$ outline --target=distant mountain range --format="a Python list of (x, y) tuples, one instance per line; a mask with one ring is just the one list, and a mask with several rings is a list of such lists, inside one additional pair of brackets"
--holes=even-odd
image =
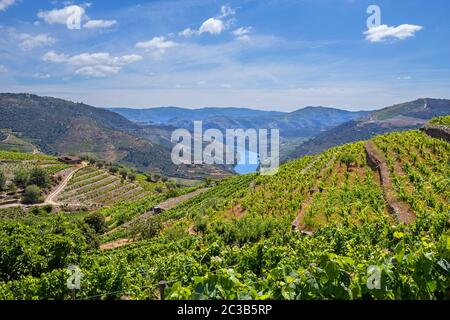
[(231, 167), (219, 166), (175, 166), (171, 160), (171, 134), (175, 128), (184, 128), (192, 130), (193, 120), (202, 120), (204, 129), (213, 128), (224, 130), (230, 128), (279, 128), (282, 140), (281, 151), (283, 161), (309, 154), (318, 153), (330, 147), (354, 141), (367, 139), (377, 134), (420, 127), (426, 120), (438, 116), (450, 114), (450, 100), (424, 98), (396, 105), (372, 112), (355, 112), (323, 107), (308, 107), (288, 113), (237, 108), (219, 108), (189, 109), (171, 107), (167, 108), (140, 109), (117, 108), (108, 110), (55, 98), (26, 94), (13, 94), (5, 93), (0, 95), (0, 149), (38, 150), (50, 154), (68, 154), (89, 155), (107, 161), (122, 163), (143, 170), (156, 171), (166, 175), (190, 178), (198, 178), (206, 175), (221, 176), (230, 174)]
[(290, 113), (273, 111), (265, 111), (242, 108), (212, 108), (190, 109), (171, 107), (164, 108), (135, 109), (123, 108), (110, 108), (109, 110), (116, 112), (130, 120), (136, 122), (155, 123), (193, 130), (193, 120), (202, 121), (204, 129), (215, 128), (221, 130), (241, 128), (244, 129), (253, 128), (257, 129), (266, 128), (275, 128), (280, 129), (280, 133), (283, 138), (301, 138), (315, 136), (318, 132), (326, 130), (348, 121), (359, 118), (369, 113), (365, 111), (354, 112), (332, 108), (318, 107), (307, 107)]
[[(221, 174), (220, 170), (207, 168), (190, 168), (175, 166), (171, 160), (170, 130), (163, 126), (141, 126), (114, 112), (80, 103), (76, 103), (60, 99), (27, 94), (7, 94), (0, 94), (0, 130), (9, 130), (14, 136), (29, 142), (43, 152), (50, 154), (67, 154), (88, 155), (102, 160), (126, 164), (142, 170), (156, 171), (168, 175), (187, 177), (197, 177), (202, 176), (212, 171), (217, 175)], [(7, 136), (4, 132), (1, 136)]]
[(248, 118), (266, 116), (275, 116), (285, 114), (282, 112), (257, 110), (245, 108), (206, 108), (192, 109), (176, 107), (158, 107), (154, 108), (139, 109), (127, 108), (109, 108), (108, 110), (115, 112), (134, 122), (140, 122), (162, 124), (169, 124), (176, 119), (181, 119), (190, 121), (199, 120), (205, 120), (212, 117)]
[(446, 115), (450, 115), (450, 100), (440, 99), (423, 98), (420, 99), (391, 106), (375, 111), (364, 117), (358, 120), (353, 120), (342, 124), (321, 133), (297, 147), (284, 157), (284, 161), (310, 154), (316, 154), (334, 146), (356, 141), (368, 139), (376, 135), (392, 131), (400, 131), (418, 128), (422, 126), (426, 121), (434, 117)]

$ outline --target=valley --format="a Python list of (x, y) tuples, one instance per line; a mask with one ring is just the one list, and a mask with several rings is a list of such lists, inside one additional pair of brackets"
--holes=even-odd
[[(166, 281), (165, 298), (171, 299), (445, 299), (449, 294), (450, 152), (450, 142), (440, 136), (430, 135), (426, 128), (433, 125), (445, 133), (450, 126), (449, 116), (432, 119), (422, 129), (387, 133), (330, 148), (318, 154), (305, 156), (283, 163), (276, 175), (243, 174), (205, 182), (196, 186), (184, 187), (169, 181), (157, 180), (125, 167), (118, 168), (98, 162), (85, 162), (80, 166), (58, 164), (55, 157), (2, 151), (0, 155), (3, 170), (9, 182), (19, 167), (43, 167), (51, 176), (73, 169), (67, 183), (63, 179), (52, 188), (63, 185), (53, 200), (59, 204), (47, 208), (31, 207), (0, 208), (0, 224), (1, 248), (15, 248), (0, 252), (0, 297), (4, 299), (67, 299), (72, 294), (65, 285), (65, 266), (75, 262), (83, 273), (83, 286), (76, 293), (76, 299), (159, 299), (158, 282)], [(380, 269), (382, 288), (372, 290), (367, 285), (369, 268)]]

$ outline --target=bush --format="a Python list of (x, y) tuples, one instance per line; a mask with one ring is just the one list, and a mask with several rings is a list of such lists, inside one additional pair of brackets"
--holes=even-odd
[(36, 185), (39, 187), (43, 188), (47, 188), (50, 184), (50, 179), (47, 173), (41, 168), (36, 167), (32, 169), (29, 178), (28, 184), (32, 185)]
[(53, 210), (53, 206), (51, 205), (45, 205), (43, 208), (44, 211), (48, 214), (50, 214)]
[(90, 250), (94, 250), (99, 249), (100, 245), (100, 241), (98, 235), (94, 229), (90, 225), (83, 221), (79, 221), (78, 223), (78, 227), (82, 234), (84, 238), (88, 248), (86, 249)]
[(19, 188), (25, 188), (28, 184), (29, 179), (29, 175), (28, 171), (22, 169), (18, 169), (20, 170), (15, 171), (13, 181), (15, 185)]
[(37, 185), (30, 185), (25, 188), (25, 191), (22, 197), (22, 203), (27, 204), (33, 204), (38, 203), (43, 201), (41, 190)]
[(98, 213), (94, 213), (84, 218), (84, 222), (90, 226), (97, 234), (100, 234), (104, 233), (107, 229), (105, 218), (102, 214)]
[(197, 215), (194, 221), (194, 227), (195, 231), (199, 232), (203, 234), (207, 229), (208, 221), (207, 217), (203, 215)]
[(133, 228), (132, 233), (135, 237), (139, 235), (141, 239), (150, 239), (158, 235), (162, 227), (161, 223), (154, 219), (150, 218), (138, 225)]
[(1, 170), (0, 172), (0, 191), (1, 191), (5, 190), (6, 186), (6, 178), (3, 172)]
[(119, 170), (120, 169), (116, 166), (112, 166), (108, 168), (108, 171), (113, 174), (116, 174)]
[(133, 182), (134, 181), (136, 180), (136, 174), (134, 173), (129, 173), (128, 175), (128, 179)]
[(119, 174), (123, 177), (121, 178), (126, 179), (128, 175), (128, 171), (125, 169), (120, 169)]

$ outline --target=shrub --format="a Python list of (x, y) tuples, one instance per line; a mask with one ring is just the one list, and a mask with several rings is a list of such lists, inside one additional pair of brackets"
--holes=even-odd
[(131, 181), (135, 181), (136, 179), (136, 174), (134, 173), (129, 173), (128, 175), (128, 179)]
[(124, 179), (126, 179), (128, 175), (128, 171), (125, 169), (121, 169), (120, 168), (119, 173), (122, 177)]
[(119, 170), (120, 169), (116, 166), (112, 166), (108, 168), (109, 172), (113, 174), (116, 174)]
[(13, 183), (19, 188), (25, 188), (28, 184), (29, 179), (29, 175), (28, 171), (21, 169), (20, 169), (14, 172)]
[(0, 172), (0, 191), (1, 191), (5, 190), (6, 186), (6, 178), (3, 172), (1, 170)]
[(102, 214), (98, 213), (93, 213), (84, 218), (84, 222), (90, 226), (97, 234), (101, 234), (105, 232), (107, 229), (105, 218)]
[(42, 209), (48, 214), (50, 214), (53, 210), (53, 206), (51, 205), (45, 205)]
[(22, 197), (22, 202), (25, 204), (33, 204), (38, 203), (43, 201), (41, 190), (37, 185), (30, 185), (25, 188), (25, 191)]
[(31, 170), (31, 172), (29, 178), (28, 184), (33, 185), (37, 185), (38, 187), (45, 188), (49, 186), (50, 184), (50, 179), (47, 173), (41, 168), (36, 167)]

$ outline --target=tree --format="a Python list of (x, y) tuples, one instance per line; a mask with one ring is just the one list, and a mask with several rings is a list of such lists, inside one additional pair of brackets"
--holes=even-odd
[(47, 173), (41, 168), (36, 167), (31, 170), (31, 171), (29, 179), (28, 184), (35, 185), (40, 186), (38, 187), (44, 188), (48, 187), (50, 184), (50, 179)]
[(132, 172), (128, 174), (128, 179), (133, 182), (134, 181), (136, 180), (136, 174)]
[(28, 185), (29, 177), (29, 172), (23, 169), (19, 169), (14, 172), (13, 183), (19, 188), (24, 188)]
[(128, 175), (128, 171), (127, 170), (123, 168), (124, 169), (120, 169), (119, 174), (123, 177), (121, 178), (126, 179)]
[(92, 229), (94, 229), (97, 234), (101, 234), (105, 232), (107, 229), (105, 218), (102, 214), (98, 213), (94, 213), (89, 215), (84, 218), (84, 222), (89, 225)]
[(207, 187), (208, 185), (208, 187), (212, 185), (212, 179), (209, 177), (204, 177), (204, 180)]
[(38, 203), (43, 201), (41, 190), (37, 185), (30, 185), (25, 188), (25, 191), (22, 197), (22, 203), (27, 204), (33, 204)]
[(350, 166), (354, 164), (356, 160), (355, 156), (352, 154), (344, 153), (340, 158), (340, 162), (345, 164), (347, 169), (348, 172), (350, 167)]
[(113, 165), (114, 166), (110, 166), (108, 169), (109, 172), (113, 174), (116, 174), (119, 170), (119, 168), (118, 167)]
[(5, 190), (6, 186), (6, 177), (4, 173), (2, 172), (4, 171), (0, 171), (0, 191), (1, 191)]

